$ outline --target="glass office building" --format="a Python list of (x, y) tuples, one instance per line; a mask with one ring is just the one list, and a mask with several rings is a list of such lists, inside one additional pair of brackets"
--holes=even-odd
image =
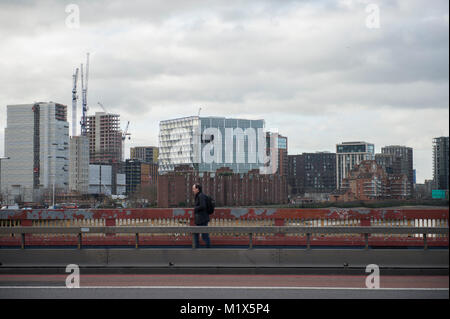
[(172, 170), (179, 165), (187, 165), (201, 172), (213, 172), (222, 167), (229, 167), (235, 173), (243, 173), (262, 167), (262, 159), (259, 153), (266, 155), (265, 124), (264, 120), (235, 119), (220, 117), (204, 117), (193, 116), (182, 118), (160, 121), (159, 148), (159, 171), (161, 175)]

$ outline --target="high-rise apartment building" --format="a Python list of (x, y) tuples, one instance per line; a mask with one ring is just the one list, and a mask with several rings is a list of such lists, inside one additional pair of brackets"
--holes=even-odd
[(379, 154), (375, 154), (375, 159), (376, 163), (384, 169), (386, 173), (391, 174), (395, 173), (394, 172), (394, 164), (395, 156), (392, 154), (387, 154), (377, 153)]
[(390, 146), (386, 146), (381, 149), (382, 154), (391, 155), (393, 156), (392, 169), (392, 174), (405, 174), (407, 177), (410, 185), (410, 189), (413, 190), (414, 188), (414, 181), (413, 158), (413, 149), (410, 147), (394, 145)]
[(341, 189), (343, 179), (347, 177), (349, 173), (353, 168), (364, 160), (375, 160), (375, 151), (374, 144), (363, 142), (345, 142), (336, 145), (336, 185), (337, 189)]
[(445, 137), (438, 137), (433, 139), (433, 173), (434, 189), (445, 190), (449, 190), (449, 136)]
[(120, 128), (120, 115), (103, 112), (96, 112), (95, 114), (87, 117), (86, 135), (89, 139), (89, 156), (91, 164), (106, 164), (117, 163), (122, 160), (122, 132)]
[(304, 153), (300, 155), (289, 155), (289, 169), (288, 182), (290, 186), (291, 195), (301, 195), (305, 193), (332, 193), (336, 188), (336, 154), (328, 152), (319, 152), (315, 153)]
[(53, 185), (58, 192), (67, 191), (69, 184), (69, 124), (67, 120), (67, 106), (52, 102), (40, 102), (32, 104), (7, 105), (7, 125), (5, 129), (5, 156), (10, 158), (2, 163), (1, 181), (2, 191), (8, 198), (18, 198), (27, 202), (40, 200), (43, 190), (52, 190)]
[(304, 156), (300, 154), (296, 155), (288, 155), (288, 174), (287, 178), (289, 190), (289, 195), (301, 195), (305, 193), (304, 188)]
[(304, 189), (306, 193), (332, 193), (336, 188), (336, 154), (327, 152), (318, 152), (316, 153), (303, 153), (304, 161)]

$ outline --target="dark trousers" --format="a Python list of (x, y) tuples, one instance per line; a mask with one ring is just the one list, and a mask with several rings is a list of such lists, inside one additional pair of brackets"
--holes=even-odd
[[(201, 236), (202, 236), (202, 240), (206, 243), (206, 247), (209, 248), (210, 248), (210, 240), (209, 233), (202, 233)], [(195, 247), (198, 248), (200, 247), (199, 238), (199, 234), (197, 233), (193, 233), (194, 237)], [(208, 226), (208, 222), (203, 222), (205, 223), (197, 224), (197, 226)]]

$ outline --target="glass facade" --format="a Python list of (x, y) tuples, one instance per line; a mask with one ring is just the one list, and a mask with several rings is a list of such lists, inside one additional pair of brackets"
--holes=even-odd
[(192, 165), (194, 161), (194, 144), (195, 138), (194, 133), (199, 131), (199, 126), (200, 122), (198, 117), (186, 117), (188, 118), (183, 118), (165, 121), (160, 122), (159, 147), (159, 155), (158, 162), (160, 166), (160, 172), (172, 171), (176, 165)]
[(281, 149), (287, 149), (287, 138), (283, 137), (279, 137), (281, 138), (278, 138), (278, 148)]
[[(190, 117), (165, 121), (160, 122), (159, 149), (159, 157), (160, 173), (171, 171), (178, 165), (187, 165), (196, 169), (200, 172), (213, 172), (222, 167), (228, 167), (236, 173), (245, 173), (253, 169), (257, 169), (263, 164), (259, 163), (258, 153), (258, 132), (263, 132), (265, 125), (264, 120), (231, 119), (220, 117), (195, 117)], [(265, 155), (265, 137), (262, 145)]]
[(369, 152), (374, 153), (374, 149), (373, 144), (352, 144), (350, 145), (338, 145), (337, 148), (337, 153), (362, 153)]

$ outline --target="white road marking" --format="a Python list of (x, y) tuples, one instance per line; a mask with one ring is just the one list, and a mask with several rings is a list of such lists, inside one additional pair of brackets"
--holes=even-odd
[(299, 290), (354, 290), (377, 291), (384, 291), (382, 290), (391, 291), (402, 291), (400, 290), (409, 291), (413, 290), (422, 291), (448, 291), (450, 288), (380, 288), (372, 289), (368, 288), (336, 287), (244, 287), (222, 286), (88, 286), (77, 288), (67, 288), (64, 286), (0, 286), (0, 289), (76, 289), (74, 290), (81, 289), (276, 289)]

